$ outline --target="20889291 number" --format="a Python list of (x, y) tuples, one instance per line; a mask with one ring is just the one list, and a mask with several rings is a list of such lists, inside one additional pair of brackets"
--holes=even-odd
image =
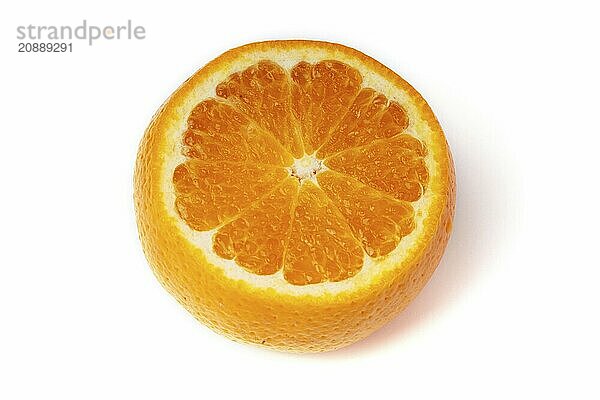
[(18, 44), (18, 52), (36, 52), (57, 53), (72, 52), (72, 43), (49, 43), (41, 42), (43, 43), (33, 42), (22, 42)]

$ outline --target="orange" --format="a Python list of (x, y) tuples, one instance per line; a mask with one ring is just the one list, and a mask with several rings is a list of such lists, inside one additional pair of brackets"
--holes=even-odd
[(194, 316), (209, 327), (233, 339), (287, 351), (316, 352), (337, 349), (365, 337), (396, 316), (418, 294), (438, 264), (450, 235), (455, 199), (455, 179), (451, 156), (443, 133), (431, 109), (415, 89), (388, 68), (356, 50), (337, 44), (309, 41), (274, 41), (245, 45), (222, 54), (183, 83), (156, 113), (140, 144), (135, 174), (135, 206), (142, 245), (153, 271), (165, 288)]

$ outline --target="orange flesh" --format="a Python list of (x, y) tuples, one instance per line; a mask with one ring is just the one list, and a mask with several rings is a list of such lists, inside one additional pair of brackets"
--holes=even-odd
[(341, 62), (325, 60), (312, 65), (303, 61), (288, 71), (272, 61), (262, 61), (241, 72), (233, 74), (216, 87), (217, 99), (207, 99), (198, 104), (189, 116), (187, 129), (183, 135), (183, 153), (188, 159), (176, 168), (173, 177), (178, 215), (193, 229), (200, 231), (216, 230), (213, 239), (213, 250), (222, 258), (234, 260), (241, 267), (255, 274), (268, 275), (281, 271), (288, 282), (295, 285), (346, 280), (362, 269), (365, 257), (380, 257), (389, 254), (415, 227), (412, 203), (422, 196), (429, 180), (424, 160), (426, 149), (420, 141), (404, 132), (410, 122), (402, 106), (369, 88), (362, 88), (362, 77), (358, 71)]

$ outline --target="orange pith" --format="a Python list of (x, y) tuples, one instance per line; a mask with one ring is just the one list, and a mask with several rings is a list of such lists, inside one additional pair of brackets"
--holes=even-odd
[(420, 198), (427, 184), (428, 172), (423, 159), (427, 151), (418, 139), (403, 133), (409, 123), (407, 114), (399, 104), (370, 88), (361, 88), (362, 76), (357, 70), (339, 61), (325, 60), (312, 64), (302, 61), (288, 71), (272, 61), (263, 60), (230, 76), (216, 86), (217, 98), (206, 99), (195, 106), (188, 118), (187, 129), (183, 136), (183, 154), (189, 159), (175, 169), (173, 177), (178, 215), (193, 229), (199, 231), (216, 230), (212, 248), (222, 258), (235, 260), (240, 267), (259, 275), (273, 274), (282, 269), (284, 279), (294, 285), (314, 284), (326, 281), (337, 282), (351, 277), (362, 268), (364, 257), (382, 257), (394, 250), (402, 238), (410, 233), (414, 227), (412, 203)]
[(423, 97), (402, 78), (365, 54), (338, 44), (309, 41), (276, 41), (249, 44), (224, 53), (187, 79), (156, 113), (141, 142), (136, 163), (134, 193), (136, 214), (142, 247), (158, 280), (192, 315), (212, 329), (232, 339), (286, 351), (313, 352), (334, 350), (366, 337), (400, 313), (421, 290), (440, 261), (450, 235), (455, 203), (455, 186), (453, 162), (442, 129)]

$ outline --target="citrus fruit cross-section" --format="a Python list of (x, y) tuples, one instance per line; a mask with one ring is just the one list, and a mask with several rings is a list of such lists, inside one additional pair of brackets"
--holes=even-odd
[(400, 313), (425, 285), (439, 262), (450, 235), (455, 201), (455, 179), (452, 159), (441, 127), (426, 102), (407, 82), (378, 62), (353, 49), (337, 44), (309, 41), (275, 41), (250, 44), (228, 51), (208, 64), (181, 85), (157, 112), (144, 135), (139, 149), (135, 174), (135, 203), (141, 242), (153, 271), (165, 288), (201, 322), (230, 338), (286, 351), (315, 352), (337, 349), (367, 336)]

